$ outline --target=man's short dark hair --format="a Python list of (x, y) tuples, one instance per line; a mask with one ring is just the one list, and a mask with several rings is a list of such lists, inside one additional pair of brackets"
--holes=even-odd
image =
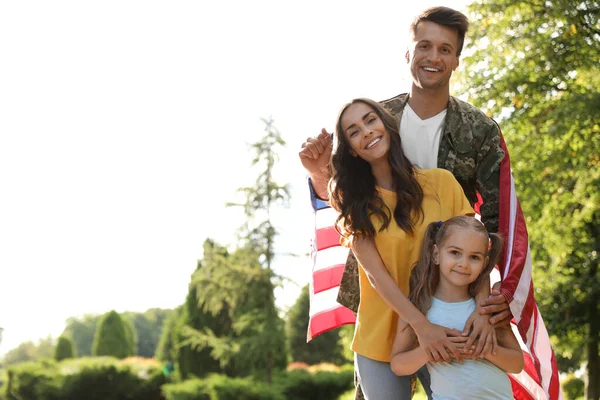
[(416, 34), (416, 30), (420, 22), (424, 21), (428, 21), (457, 30), (458, 34), (458, 41), (457, 56), (460, 56), (463, 48), (465, 35), (469, 26), (469, 22), (466, 16), (460, 12), (450, 8), (441, 6), (436, 7), (432, 7), (425, 10), (419, 15), (415, 17), (410, 27), (410, 30), (414, 36)]

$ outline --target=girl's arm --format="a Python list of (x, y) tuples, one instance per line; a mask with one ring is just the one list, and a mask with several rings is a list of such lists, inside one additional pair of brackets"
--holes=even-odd
[(524, 357), (518, 341), (515, 336), (510, 326), (505, 326), (496, 329), (498, 344), (496, 354), (494, 354), (490, 351), (484, 354), (484, 358), (503, 370), (508, 373), (518, 374), (524, 369)]
[(423, 349), (418, 344), (416, 335), (411, 327), (404, 320), (400, 319), (398, 321), (396, 335), (393, 344), (390, 365), (393, 372), (399, 376), (410, 375), (414, 373), (427, 363), (428, 359)]
[(420, 345), (424, 350), (429, 361), (442, 361), (451, 362), (453, 357), (462, 360), (461, 354), (448, 338), (446, 334), (456, 334), (455, 330), (451, 330), (437, 325), (431, 324), (426, 318), (408, 299), (400, 289), (389, 273), (380, 256), (372, 238), (361, 236), (351, 239), (351, 247), (357, 259), (364, 270), (371, 285), (388, 305), (395, 312), (411, 326), (416, 334)]

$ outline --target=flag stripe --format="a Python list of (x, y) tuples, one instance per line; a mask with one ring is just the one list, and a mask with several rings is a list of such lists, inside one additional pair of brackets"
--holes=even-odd
[(318, 271), (316, 271), (313, 275), (314, 294), (333, 288), (338, 287), (340, 283), (344, 270), (345, 264), (338, 264)]
[(313, 274), (319, 271), (324, 270), (333, 266), (341, 264), (345, 264), (346, 259), (348, 255), (348, 249), (344, 247), (338, 245), (338, 246), (331, 247), (317, 252), (315, 261), (313, 269)]
[(317, 229), (316, 233), (316, 237), (317, 251), (340, 245), (340, 236), (333, 226), (325, 228)]

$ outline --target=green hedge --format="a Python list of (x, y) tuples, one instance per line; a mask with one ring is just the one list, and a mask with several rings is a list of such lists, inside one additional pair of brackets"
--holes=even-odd
[(313, 373), (306, 370), (282, 371), (275, 374), (272, 385), (249, 378), (231, 378), (224, 375), (213, 374), (204, 379), (191, 379), (175, 384), (168, 383), (158, 363), (153, 360), (137, 359), (133, 358), (120, 360), (110, 357), (69, 359), (58, 362), (52, 360), (24, 363), (8, 368), (7, 374), (8, 378), (0, 399), (16, 400), (208, 400), (328, 400), (335, 399), (353, 387), (353, 371), (351, 366), (337, 371), (320, 371)]
[(204, 379), (191, 379), (175, 384), (166, 384), (162, 388), (166, 400), (333, 400), (353, 388), (353, 367), (343, 368), (338, 372), (321, 371), (313, 374), (305, 370), (298, 370), (286, 372), (280, 372), (276, 374), (271, 385), (248, 378), (230, 378), (223, 375), (212, 375)]
[(7, 372), (8, 380), (5, 387), (6, 389), (5, 396), (9, 399), (16, 398), (20, 400), (56, 400), (60, 399), (60, 376), (55, 362), (51, 361), (42, 361), (40, 362), (25, 362), (13, 367), (8, 368)]
[(305, 370), (297, 370), (285, 372), (278, 375), (275, 380), (276, 384), (279, 385), (286, 400), (327, 400), (336, 399), (349, 390), (353, 388), (353, 367), (344, 367), (338, 372), (321, 371), (312, 374)]
[(163, 394), (167, 400), (285, 400), (278, 386), (255, 381), (249, 378), (232, 378), (222, 375), (213, 374), (205, 379), (191, 379), (175, 384), (167, 384), (163, 386)]
[(36, 400), (164, 400), (161, 389), (166, 380), (158, 364), (146, 363), (134, 360), (133, 362), (121, 361), (108, 357), (84, 359), (69, 359), (59, 363), (49, 362), (25, 363), (9, 368), (5, 394), (8, 399)]

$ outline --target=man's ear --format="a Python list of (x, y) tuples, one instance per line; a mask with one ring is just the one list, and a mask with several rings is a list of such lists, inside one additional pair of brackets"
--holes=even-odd
[(439, 265), (439, 250), (436, 244), (434, 244), (433, 247), (432, 254), (432, 258), (434, 262), (435, 265)]
[(460, 63), (460, 59), (458, 55), (456, 58), (456, 64), (454, 68), (453, 69), (454, 72), (458, 67)]

